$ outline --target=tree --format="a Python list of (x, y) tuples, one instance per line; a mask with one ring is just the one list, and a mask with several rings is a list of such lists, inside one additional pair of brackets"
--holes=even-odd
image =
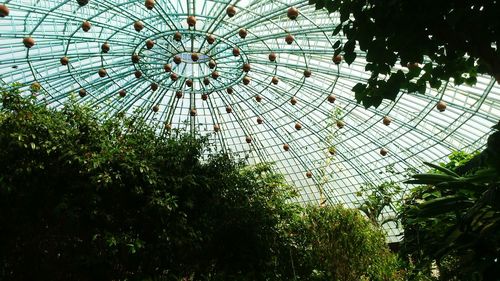
[(2, 105), (0, 109), (0, 229), (0, 280), (142, 280), (161, 278), (177, 281), (186, 276), (198, 280), (211, 279), (224, 280), (264, 280), (268, 275), (274, 276), (277, 257), (282, 247), (286, 247), (283, 231), (295, 209), (294, 204), (288, 202), (294, 195), (293, 189), (284, 183), (283, 177), (272, 172), (269, 165), (246, 166), (229, 155), (214, 152), (202, 161), (201, 156), (207, 152), (206, 139), (195, 136), (166, 137), (142, 121), (133, 117), (101, 115), (84, 106), (68, 103), (61, 110), (51, 109), (36, 103), (33, 95), (23, 99), (23, 92), (0, 90)]
[(358, 83), (353, 88), (356, 100), (367, 107), (380, 105), (383, 99), (395, 100), (401, 90), (424, 93), (428, 84), (432, 88), (439, 89), (444, 81), (452, 80), (457, 86), (464, 83), (471, 85), (475, 84), (478, 74), (490, 74), (500, 83), (500, 27), (498, 15), (500, 8), (500, 1), (469, 0), (437, 1), (427, 0), (397, 1), (357, 0), (308, 0), (319, 9), (326, 8), (330, 13), (337, 12), (340, 17), (340, 23), (333, 31), (334, 36), (341, 33), (345, 36), (345, 40), (338, 40), (334, 45), (334, 56), (342, 54), (348, 64), (352, 63), (361, 51), (366, 54), (366, 70), (372, 73), (367, 83)]

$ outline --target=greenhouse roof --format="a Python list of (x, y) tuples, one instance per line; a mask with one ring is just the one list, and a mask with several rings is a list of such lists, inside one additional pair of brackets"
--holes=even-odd
[[(500, 119), (500, 87), (491, 77), (480, 77), (474, 86), (454, 86), (452, 82), (443, 84), (438, 91), (428, 88), (424, 94), (400, 94), (395, 102), (385, 101), (377, 108), (365, 108), (357, 103), (351, 90), (356, 83), (366, 81), (370, 74), (365, 71), (366, 60), (361, 54), (350, 66), (339, 57), (334, 56), (333, 45), (344, 37), (331, 35), (339, 21), (338, 15), (316, 10), (305, 1), (218, 1), (52, 0), (6, 0), (9, 14), (0, 19), (0, 82), (6, 86), (19, 81), (27, 89), (40, 87), (40, 100), (56, 107), (75, 94), (80, 101), (106, 112), (136, 112), (169, 134), (177, 130), (208, 135), (215, 149), (242, 154), (251, 162), (275, 162), (275, 168), (286, 176), (288, 181), (299, 187), (302, 201), (316, 203), (343, 203), (350, 207), (357, 207), (364, 198), (357, 194), (363, 184), (387, 181), (403, 181), (411, 171), (424, 171), (422, 161), (444, 161), (453, 150), (475, 151), (484, 145), (491, 128)], [(446, 109), (435, 107), (441, 101), (446, 102)]]

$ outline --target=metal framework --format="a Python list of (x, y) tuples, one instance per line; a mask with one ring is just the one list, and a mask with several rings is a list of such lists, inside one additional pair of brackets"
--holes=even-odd
[[(216, 149), (241, 154), (250, 162), (273, 161), (278, 171), (283, 173), (289, 181), (300, 188), (302, 201), (317, 203), (343, 203), (350, 207), (357, 207), (364, 197), (355, 195), (363, 183), (376, 183), (387, 180), (402, 181), (409, 168), (418, 170), (424, 161), (442, 161), (453, 150), (475, 150), (483, 146), (492, 126), (500, 117), (500, 88), (490, 77), (481, 77), (474, 87), (444, 84), (439, 91), (428, 89), (425, 95), (403, 94), (394, 102), (385, 102), (376, 109), (365, 109), (355, 102), (350, 88), (369, 76), (364, 70), (365, 61), (362, 55), (350, 66), (343, 62), (337, 64), (332, 61), (334, 43), (344, 38), (330, 34), (339, 22), (337, 15), (315, 10), (305, 1), (278, 1), (256, 0), (251, 1), (135, 0), (13, 0), (3, 2), (10, 14), (0, 18), (0, 80), (5, 86), (20, 81), (25, 89), (40, 87), (40, 100), (56, 107), (75, 94), (83, 102), (107, 112), (136, 112), (160, 127), (167, 134), (177, 130), (208, 135)], [(290, 19), (286, 13), (291, 6), (298, 10), (298, 18)], [(438, 101), (445, 101), (448, 107), (442, 113), (435, 108)], [(391, 125), (383, 125), (384, 116), (391, 117)], [(382, 147), (388, 152), (384, 157), (380, 154)], [(390, 173), (385, 172), (387, 167), (394, 170)]]

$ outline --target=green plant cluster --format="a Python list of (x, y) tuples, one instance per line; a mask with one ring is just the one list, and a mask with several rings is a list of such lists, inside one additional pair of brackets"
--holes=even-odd
[(367, 183), (361, 187), (361, 191), (357, 193), (360, 197), (364, 193), (366, 194), (366, 198), (360, 205), (358, 209), (363, 212), (372, 223), (377, 226), (382, 226), (387, 223), (392, 222), (397, 223), (397, 219), (393, 216), (384, 217), (384, 210), (396, 213), (399, 206), (395, 199), (402, 192), (400, 185), (393, 181), (385, 181), (378, 185), (375, 185), (371, 183)]
[(327, 206), (325, 207), (310, 207), (306, 208), (303, 215), (292, 233), (297, 238), (292, 254), (296, 263), (295, 271), (302, 272), (297, 280), (319, 281), (328, 280), (356, 281), (363, 280), (403, 280), (405, 272), (401, 267), (396, 255), (390, 252), (385, 241), (385, 237), (380, 228), (376, 227), (357, 210), (349, 209), (339, 206)]
[(441, 165), (425, 163), (433, 169), (427, 173), (414, 175), (409, 183), (422, 185), (413, 190), (404, 205), (400, 215), (404, 229), (403, 254), (408, 256), (415, 265), (416, 273), (429, 272), (432, 263), (436, 262), (440, 275), (439, 280), (500, 280), (500, 131), (494, 131), (489, 137), (486, 149), (480, 153), (469, 155), (462, 152), (456, 152), (451, 155), (449, 163)]
[(38, 104), (34, 96), (23, 97), (17, 90), (1, 90), (0, 119), (0, 280), (331, 280), (394, 280), (397, 264), (384, 242), (384, 234), (356, 211), (337, 206), (306, 208), (292, 202), (296, 193), (284, 180), (282, 175), (273, 173), (268, 163), (248, 167), (231, 155), (209, 151), (205, 138), (190, 135), (166, 136), (139, 119), (122, 115), (106, 116), (70, 102), (57, 110)]
[[(280, 232), (278, 221), (286, 206), (283, 202), (290, 196), (280, 176), (270, 173), (268, 166), (248, 168), (224, 155), (216, 155), (203, 162), (199, 161), (204, 149), (204, 140), (184, 135), (176, 139), (159, 137), (154, 129), (139, 121), (118, 116), (100, 120), (100, 116), (86, 107), (68, 104), (61, 110), (53, 110), (34, 104), (32, 100), (23, 100), (17, 92), (4, 92), (0, 127), (0, 222), (2, 274), (7, 280), (34, 280), (44, 275), (49, 280), (90, 280), (139, 279), (156, 276), (174, 278), (193, 275), (206, 276), (222, 271), (227, 278), (247, 272), (258, 274), (270, 267), (272, 252), (276, 247), (275, 235)], [(257, 275), (249, 277), (244, 280), (259, 279)]]
[(334, 0), (308, 0), (318, 9), (326, 8), (330, 13), (338, 13), (341, 22), (333, 31), (333, 35), (343, 33), (345, 40), (340, 39), (333, 44), (334, 55), (343, 54), (346, 62), (350, 65), (362, 51), (367, 62), (365, 70), (372, 73), (367, 83), (359, 83), (353, 87), (356, 100), (366, 107), (378, 107), (384, 99), (394, 100), (401, 91), (425, 93), (428, 85), (439, 90), (443, 81), (447, 82), (452, 79), (458, 85), (465, 83), (471, 85), (476, 83), (478, 74), (490, 74), (500, 83), (500, 52), (499, 48), (500, 40), (498, 13), (500, 6), (498, 1), (469, 0), (437, 1), (426, 0), (416, 1)]

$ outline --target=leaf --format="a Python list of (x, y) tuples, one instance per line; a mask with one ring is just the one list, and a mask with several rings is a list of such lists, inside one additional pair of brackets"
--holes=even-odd
[(423, 162), (424, 164), (428, 166), (444, 173), (451, 176), (456, 177), (460, 177), (460, 176), (451, 170), (448, 169), (439, 165), (438, 165), (431, 163), (427, 162)]
[(357, 55), (355, 52), (351, 52), (349, 53), (345, 53), (344, 57), (347, 64), (350, 65), (355, 59)]
[(425, 82), (424, 84), (420, 85), (418, 85), (417, 91), (421, 94), (425, 94), (426, 88)]
[(357, 83), (352, 89), (352, 90), (355, 94), (355, 99), (356, 99), (358, 103), (362, 101), (366, 96), (366, 92), (365, 90), (367, 85), (362, 83)]
[(316, 10), (317, 10), (321, 9), (325, 7), (325, 0), (315, 0), (315, 6)]
[(492, 129), (500, 130), (500, 120), (496, 125), (492, 126)]
[(449, 212), (458, 210), (462, 210), (473, 205), (475, 203), (472, 200), (455, 195), (451, 195), (430, 200), (423, 203), (419, 204), (417, 209), (414, 210), (415, 214), (413, 215), (420, 217), (429, 217), (442, 214)]
[(349, 19), (349, 15), (350, 15), (349, 11), (345, 9), (344, 10), (342, 5), (340, 8), (340, 21), (343, 22), (347, 21)]
[(484, 225), (480, 231), (480, 235), (484, 236), (488, 235), (494, 231), (499, 229), (500, 227), (500, 217), (496, 217), (498, 218), (494, 218), (493, 221), (490, 222)]
[(342, 5), (342, 1), (340, 0), (328, 0), (327, 8), (331, 13), (333, 12), (337, 12), (341, 6)]
[[(342, 24), (338, 24), (334, 30), (333, 29), (332, 36), (338, 35), (340, 31), (341, 31), (343, 26)], [(340, 42), (339, 40), (338, 42)]]
[(432, 173), (424, 173), (420, 174), (417, 174), (413, 175), (413, 178), (417, 179), (426, 180), (434, 182), (457, 181), (455, 180), (459, 180), (457, 178), (449, 175), (438, 174)]
[(355, 44), (355, 40), (353, 40), (351, 39), (346, 42), (343, 47), (345, 61), (350, 65), (355, 59), (356, 57), (356, 53), (354, 53)]
[(351, 39), (349, 40), (345, 43), (343, 47), (343, 51), (346, 53), (354, 52), (355, 44), (355, 40)]
[(374, 106), (375, 108), (379, 106), (380, 106), (380, 105), (382, 101), (383, 100), (381, 96), (372, 96), (374, 97), (370, 97), (370, 101), (371, 103), (369, 105), (364, 102), (365, 108), (367, 108), (371, 106)]
[(339, 8), (341, 3), (340, 2), (342, 1), (334, 0), (326, 0), (326, 4), (325, 5), (329, 13), (331, 13), (336, 12)]
[(477, 78), (473, 76), (465, 79), (465, 83), (470, 86), (472, 86), (476, 84), (477, 82)]
[(333, 48), (334, 49), (336, 49), (340, 46), (341, 42), (342, 41), (338, 40), (334, 43)]
[(432, 88), (437, 89), (439, 89), (440, 88), (442, 84), (441, 80), (437, 79), (431, 79), (429, 82), (429, 84)]
[(342, 50), (342, 48), (337, 48), (334, 52), (334, 56), (336, 56), (340, 54)]
[(498, 172), (496, 169), (492, 168), (486, 168), (478, 171), (473, 175), (468, 176), (464, 178), (465, 183), (466, 182), (475, 183), (486, 183), (491, 182), (491, 180), (496, 178), (497, 176), (498, 178)]
[(392, 74), (388, 80), (385, 87), (385, 91), (383, 91), (383, 97), (387, 99), (389, 99), (393, 101), (397, 98), (397, 96), (401, 88), (401, 84), (404, 80), (405, 79), (404, 74), (400, 69), (398, 72)]
[(360, 103), (365, 100), (366, 96), (366, 91), (362, 90), (363, 91), (355, 92), (355, 98), (358, 103)]

